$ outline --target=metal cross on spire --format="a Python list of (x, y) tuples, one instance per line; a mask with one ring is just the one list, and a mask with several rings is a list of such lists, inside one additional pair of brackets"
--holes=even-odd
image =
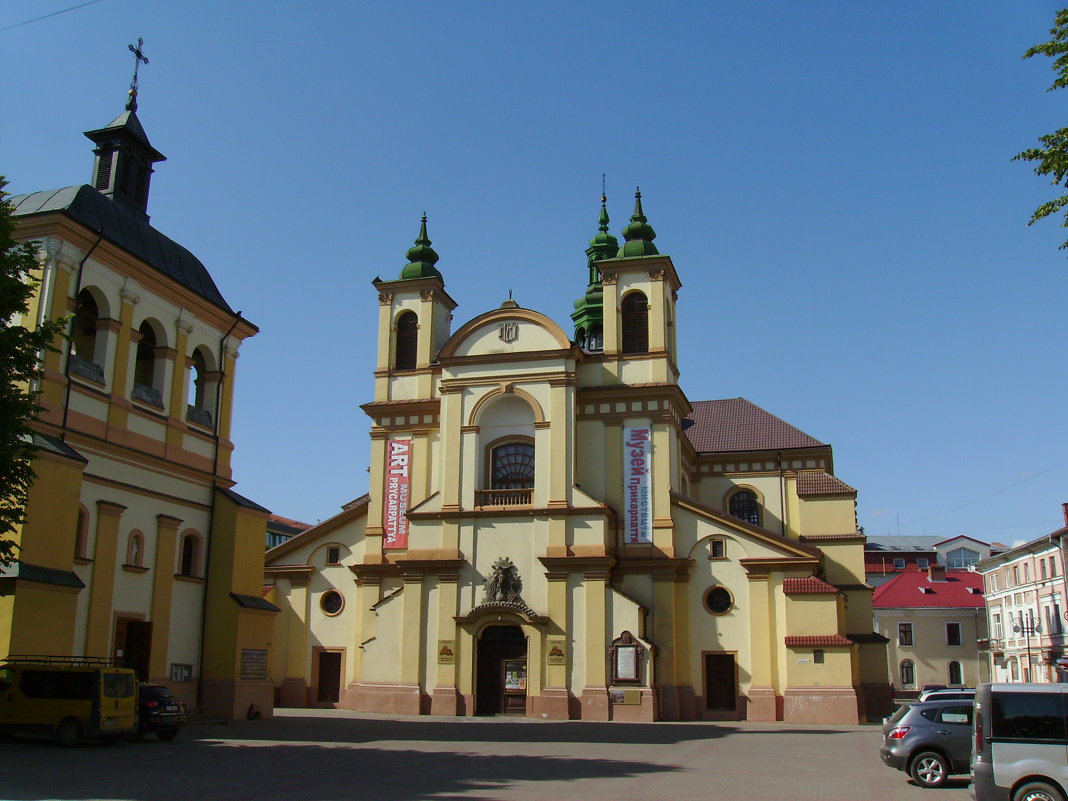
[(135, 68), (129, 91), (129, 99), (126, 108), (130, 111), (136, 111), (137, 107), (138, 79), (139, 67), (141, 63), (148, 64), (150, 60), (143, 54), (143, 39), (139, 36), (136, 48), (133, 44), (128, 44), (128, 48), (135, 56)]

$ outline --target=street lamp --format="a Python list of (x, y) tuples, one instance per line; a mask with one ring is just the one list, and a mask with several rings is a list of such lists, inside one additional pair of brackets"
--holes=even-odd
[(1040, 635), (1042, 632), (1041, 625), (1036, 625), (1034, 621), (1032, 610), (1028, 610), (1028, 618), (1025, 619), (1022, 609), (1019, 613), (1019, 619), (1014, 623), (1013, 628), (1014, 633), (1018, 634), (1022, 632), (1025, 637), (1027, 657), (1026, 667), (1027, 665), (1026, 681), (1030, 682), (1032, 679), (1032, 667), (1030, 639), (1032, 635)]

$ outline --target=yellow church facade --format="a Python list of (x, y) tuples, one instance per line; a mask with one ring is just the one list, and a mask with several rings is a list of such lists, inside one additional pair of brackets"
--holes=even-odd
[(638, 195), (622, 248), (609, 232), (603, 202), (600, 230), (588, 249), (589, 284), (572, 315), (573, 331), (509, 300), (451, 330), (453, 309), (424, 224), (398, 281), (374, 281), (379, 307), (374, 399), (362, 407), (371, 420), (370, 491), (333, 517), (267, 553), (268, 599), (283, 610), (274, 620), (271, 678), (283, 706), (334, 705), (369, 712), (448, 715), (513, 714), (539, 718), (632, 721), (718, 719), (854, 722), (884, 715), (889, 699), (884, 638), (872, 631), (871, 588), (864, 583), (863, 535), (856, 530), (855, 490), (834, 476), (832, 448), (741, 398), (690, 403), (680, 386), (675, 321), (680, 280), (671, 258), (658, 252)]
[(137, 671), (138, 678), (166, 685), (189, 707), (217, 717), (243, 717), (251, 703), (269, 715), (274, 695), (267, 673), (274, 607), (262, 598), (263, 542), (268, 511), (233, 491), (231, 424), (238, 349), (257, 329), (226, 303), (201, 261), (152, 226), (147, 213), (150, 175), (163, 156), (152, 147), (137, 116), (136, 90), (123, 113), (105, 127), (85, 133), (94, 143), (92, 183), (13, 197), (17, 240), (35, 242), (40, 266), (40, 288), (24, 325), (68, 316), (71, 335), (44, 356), (33, 465), (37, 478), (30, 491), (23, 525), (16, 535), (17, 561), (0, 571), (0, 657), (27, 655), (106, 657)]

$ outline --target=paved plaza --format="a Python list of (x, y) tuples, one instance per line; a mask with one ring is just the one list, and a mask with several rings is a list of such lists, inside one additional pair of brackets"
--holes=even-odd
[(16, 738), (0, 744), (0, 799), (114, 799), (204, 801), (215, 799), (290, 801), (478, 799), (482, 801), (669, 801), (809, 801), (897, 801), (901, 799), (964, 801), (968, 796), (966, 780), (955, 781), (948, 790), (924, 790), (909, 783), (905, 774), (884, 767), (876, 755), (881, 736), (877, 726), (804, 726), (769, 723), (678, 723), (628, 724), (456, 718), (404, 718), (355, 714), (338, 710), (283, 710), (272, 720), (193, 724), (168, 744), (149, 736), (144, 743), (92, 744), (65, 750), (53, 741)]

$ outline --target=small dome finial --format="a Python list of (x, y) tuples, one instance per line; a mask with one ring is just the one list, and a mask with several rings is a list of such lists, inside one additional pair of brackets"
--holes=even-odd
[(440, 257), (432, 247), (427, 232), (427, 215), (424, 210), (421, 220), (419, 232), (413, 247), (408, 250), (406, 254), (409, 262), (401, 271), (400, 280), (432, 277), (443, 278), (435, 266)]
[(658, 250), (652, 241), (656, 236), (655, 232), (648, 222), (642, 207), (640, 187), (636, 187), (635, 196), (635, 208), (629, 224), (625, 227), (622, 233), (626, 242), (618, 251), (618, 257), (636, 257), (660, 254)]

